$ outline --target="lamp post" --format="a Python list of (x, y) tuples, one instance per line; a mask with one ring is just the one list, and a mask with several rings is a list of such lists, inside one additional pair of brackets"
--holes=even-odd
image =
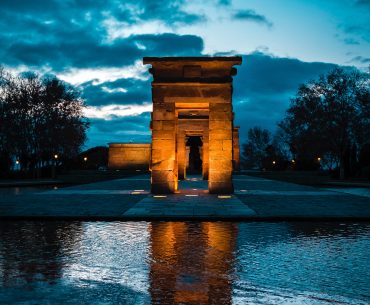
[(84, 167), (86, 170), (87, 168), (87, 162), (88, 158), (86, 156), (83, 158), (84, 164), (83, 168)]
[(52, 164), (52, 178), (56, 178), (56, 171), (57, 159), (59, 158), (58, 154), (54, 154), (54, 162)]

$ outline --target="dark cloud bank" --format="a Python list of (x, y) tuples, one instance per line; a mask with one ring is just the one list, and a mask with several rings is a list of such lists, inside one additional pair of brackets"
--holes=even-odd
[[(51, 71), (57, 74), (72, 68), (123, 68), (132, 64), (144, 56), (193, 56), (202, 55), (203, 47), (203, 38), (193, 35), (178, 35), (174, 33), (134, 35), (109, 41), (104, 19), (111, 18), (119, 22), (124, 22), (127, 26), (150, 20), (160, 20), (172, 27), (207, 21), (203, 15), (186, 12), (182, 9), (185, 0), (157, 1), (148, 0), (126, 1), (78, 0), (71, 1), (39, 0), (30, 1), (10, 0), (2, 0), (0, 7), (0, 53), (1, 63), (9, 67), (25, 65), (35, 70), (47, 67)], [(335, 65), (324, 63), (309, 63), (290, 58), (281, 58), (259, 52), (243, 56), (243, 65), (238, 68), (238, 73), (234, 81), (234, 110), (236, 114), (236, 124), (241, 126), (241, 139), (245, 139), (248, 128), (257, 125), (273, 130), (277, 121), (281, 119), (289, 103), (289, 98), (294, 95), (299, 85), (333, 68)], [(151, 100), (150, 79), (145, 80), (130, 78), (97, 84), (92, 81), (81, 84), (81, 90), (88, 105), (93, 106), (142, 104)], [(137, 116), (125, 117), (112, 117), (108, 120), (100, 119), (91, 119), (88, 146), (103, 145), (108, 142), (127, 141), (150, 141), (149, 119), (149, 112)], [(234, 17), (240, 20), (250, 21), (271, 27), (273, 22), (252, 10), (235, 12)], [(214, 1), (222, 6), (229, 5), (230, 1)], [(358, 1), (364, 3), (368, 1)]]
[[(259, 52), (243, 56), (243, 64), (238, 69), (238, 74), (234, 78), (234, 88), (233, 103), (236, 116), (235, 123), (241, 127), (241, 139), (245, 139), (248, 128), (257, 125), (274, 131), (277, 122), (281, 120), (289, 104), (289, 100), (296, 92), (300, 84), (316, 78), (320, 75), (334, 68), (334, 64), (317, 62), (311, 63), (303, 62), (296, 59), (275, 57)], [(150, 101), (151, 97), (150, 79), (146, 80), (128, 79), (121, 79), (116, 81), (94, 85), (90, 82), (83, 84), (84, 96), (89, 104), (94, 106), (114, 104), (119, 104), (123, 105)], [(93, 125), (99, 133), (99, 138), (102, 142), (117, 141), (150, 141), (149, 125), (150, 117), (149, 112), (141, 115), (127, 118), (113, 118), (109, 121), (103, 120), (93, 120)], [(103, 88), (117, 89), (124, 88), (128, 92), (110, 93), (106, 92)], [(139, 131), (136, 137), (132, 134), (135, 130)]]

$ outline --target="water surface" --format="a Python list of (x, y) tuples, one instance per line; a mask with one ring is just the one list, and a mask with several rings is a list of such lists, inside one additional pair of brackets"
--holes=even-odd
[(370, 224), (318, 223), (301, 222), (287, 223), (172, 222), (76, 222), (30, 221), (4, 222), (0, 222), (0, 304), (311, 304), (369, 304), (369, 294)]

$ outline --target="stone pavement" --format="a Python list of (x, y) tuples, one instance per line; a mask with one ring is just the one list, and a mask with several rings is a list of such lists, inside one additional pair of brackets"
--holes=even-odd
[(179, 193), (168, 195), (153, 195), (149, 193), (150, 187), (150, 178), (147, 174), (132, 177), (63, 188), (47, 189), (32, 188), (26, 191), (22, 188), (0, 189), (0, 218), (6, 219), (31, 218), (102, 220), (149, 220), (153, 219), (174, 220), (206, 219), (211, 220), (266, 220), (315, 219), (370, 220), (370, 199), (368, 192), (337, 188), (333, 189), (322, 189), (243, 175), (234, 176), (235, 195), (210, 195), (207, 191), (207, 182), (195, 176), (179, 183)]

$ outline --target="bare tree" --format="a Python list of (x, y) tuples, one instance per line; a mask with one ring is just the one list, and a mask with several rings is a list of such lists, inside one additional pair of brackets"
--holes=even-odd
[(263, 164), (263, 160), (266, 156), (266, 151), (267, 147), (271, 144), (271, 133), (266, 129), (261, 128), (256, 126), (256, 127), (252, 128), (248, 130), (248, 142), (243, 145), (243, 155), (245, 166), (251, 168), (256, 167), (262, 170)]
[(344, 160), (347, 150), (354, 145), (361, 145), (370, 139), (370, 102), (369, 75), (354, 71), (347, 72), (342, 69), (337, 68), (316, 80), (303, 85), (298, 90), (296, 97), (292, 99), (290, 107), (287, 111), (285, 119), (279, 125), (286, 135), (292, 152), (296, 159), (312, 161), (318, 158), (323, 159), (327, 158), (329, 162), (338, 164), (340, 171), (340, 177), (344, 178)]
[(63, 82), (54, 77), (43, 78), (33, 73), (26, 73), (16, 76), (1, 70), (0, 75), (0, 136), (1, 142), (0, 151), (3, 156), (7, 155), (14, 159), (19, 160), (22, 170), (34, 170), (38, 174), (40, 168), (58, 160), (78, 154), (86, 139), (86, 131), (89, 125), (83, 114), (84, 103), (78, 90), (70, 85)]

